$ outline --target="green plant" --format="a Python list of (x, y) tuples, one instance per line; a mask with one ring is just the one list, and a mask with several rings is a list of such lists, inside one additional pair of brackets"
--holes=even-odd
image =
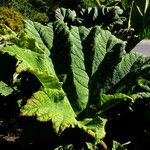
[(33, 19), (34, 21), (42, 23), (42, 24), (50, 22), (49, 21), (49, 19), (47, 15), (45, 14), (47, 13), (43, 13), (37, 12), (33, 17)]
[(92, 7), (99, 6), (100, 6), (100, 0), (81, 0), (80, 3), (84, 8)]
[(29, 3), (29, 0), (25, 0), (21, 1), (19, 0), (15, 0), (11, 2), (10, 1), (9, 7), (14, 9), (18, 11), (23, 14), (26, 18), (28, 18), (32, 19), (33, 16), (37, 13), (36, 8)]
[(0, 0), (0, 6), (8, 6), (9, 4), (12, 0)]
[[(150, 14), (150, 2), (149, 0), (145, 0), (141, 2), (140, 0), (131, 0), (133, 1), (126, 0), (122, 0), (121, 2), (124, 9), (128, 15), (128, 28), (132, 28), (131, 27), (135, 29), (135, 33), (138, 35), (143, 32), (145, 28), (149, 25), (150, 21), (149, 12)], [(139, 19), (136, 19), (137, 18)]]
[(92, 7), (94, 8), (88, 7), (90, 8), (79, 10), (81, 11), (77, 13), (77, 17), (79, 17), (80, 23), (82, 20), (82, 24), (85, 26), (90, 27), (96, 25), (101, 25), (101, 27), (110, 31), (114, 29), (115, 28), (122, 26), (125, 20), (125, 17), (122, 16), (123, 12), (123, 11), (120, 7), (116, 6), (107, 7), (105, 6), (100, 6), (98, 7)]
[(12, 1), (7, 1), (6, 5), (3, 1), (2, 6), (6, 6), (21, 13), (24, 17), (25, 18), (31, 19), (31, 20), (35, 21), (39, 21), (41, 23), (47, 23), (49, 20), (48, 15), (46, 14), (49, 8), (46, 7), (48, 7), (47, 5), (45, 6), (42, 2), (42, 4), (37, 2), (37, 4), (40, 6), (38, 7), (34, 1), (34, 5), (32, 2), (31, 4), (31, 0), (24, 0), (22, 1), (18, 0), (14, 0)]
[(13, 31), (19, 31), (24, 29), (24, 25), (23, 20), (24, 18), (21, 13), (18, 12), (13, 9), (12, 9), (5, 7), (0, 7), (0, 24), (4, 24), (11, 28)]
[(106, 6), (114, 6), (120, 2), (122, 0), (102, 0), (101, 3)]
[[(128, 109), (129, 113), (133, 114), (137, 101), (149, 100), (150, 96), (149, 79), (150, 67), (149, 69), (150, 59), (134, 52), (126, 53), (125, 48), (125, 43), (114, 36), (108, 31), (103, 29), (98, 25), (88, 28), (84, 26), (78, 26), (71, 23), (72, 17), (67, 9), (59, 9), (57, 15), (56, 21), (50, 23), (45, 26), (39, 23), (28, 20), (25, 21), (25, 32), (19, 34), (4, 40), (3, 45), (0, 49), (0, 51), (3, 57), (6, 53), (11, 56), (17, 61), (16, 65), (13, 64), (16, 70), (14, 70), (12, 76), (8, 77), (12, 80), (8, 84), (2, 83), (2, 87), (8, 87), (1, 91), (0, 89), (1, 95), (11, 95), (12, 91), (20, 96), (18, 101), (21, 113), (21, 116), (28, 116), (35, 117), (42, 122), (50, 122), (52, 126), (48, 125), (54, 130), (56, 134), (62, 138), (64, 134), (74, 129), (79, 133), (71, 142), (68, 138), (66, 143), (62, 143), (59, 141), (52, 143), (53, 148), (60, 147), (64, 147), (68, 144), (73, 144), (74, 149), (79, 141), (79, 148), (88, 147), (92, 147), (91, 143), (95, 144), (99, 143), (101, 146), (101, 141), (105, 140), (104, 137), (107, 136), (106, 123), (113, 120), (119, 115), (124, 116), (124, 112), (121, 111)], [(133, 142), (133, 137), (128, 135), (128, 141)], [(39, 84), (33, 84), (33, 77)], [(26, 78), (23, 73), (30, 73)], [(115, 141), (113, 145), (120, 146)], [(120, 107), (125, 109), (119, 110), (118, 110)], [(149, 117), (145, 119), (149, 122)], [(144, 129), (149, 130), (144, 125)], [(6, 34), (3, 38), (8, 37)], [(26, 86), (28, 82), (30, 86)]]

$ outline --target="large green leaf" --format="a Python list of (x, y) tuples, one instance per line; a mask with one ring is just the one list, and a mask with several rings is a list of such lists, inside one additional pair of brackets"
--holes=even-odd
[[(116, 92), (123, 92), (128, 93), (132, 88), (136, 81), (139, 77), (149, 73), (149, 67), (145, 65), (149, 63), (149, 58), (145, 57), (133, 52), (129, 53), (125, 53), (125, 43), (114, 36), (113, 37), (109, 31), (103, 30), (98, 26), (91, 28), (86, 28), (82, 26), (78, 27), (73, 27), (68, 26), (69, 30), (67, 28), (67, 34), (68, 32), (72, 33), (76, 35), (72, 45), (78, 41), (76, 45), (78, 45), (78, 51), (75, 53), (78, 57), (80, 53), (80, 60), (78, 64), (80, 63), (77, 67), (81, 69), (81, 63), (85, 69), (82, 69), (81, 74), (86, 72), (88, 76), (89, 80), (87, 83), (89, 92), (88, 103), (89, 105), (94, 103), (97, 105), (99, 100), (95, 97), (98, 97), (99, 93), (108, 93), (112, 94)], [(70, 100), (74, 99), (75, 96), (73, 91), (74, 91), (80, 87), (74, 84), (74, 81), (70, 79), (72, 76), (73, 80), (75, 78), (80, 80), (80, 77), (72, 73), (73, 76), (66, 72), (68, 81), (70, 84), (66, 84), (66, 88), (65, 88)], [(75, 54), (68, 58), (71, 60), (70, 64), (71, 64)], [(75, 106), (76, 102), (77, 101), (73, 100), (72, 106)], [(67, 39), (68, 39), (67, 44), (70, 42), (70, 38), (68, 34)], [(71, 65), (71, 70), (74, 71), (74, 66)], [(75, 66), (77, 61), (73, 61), (73, 63)], [(73, 51), (69, 50), (69, 55)], [(81, 36), (78, 39), (78, 33)], [(73, 88), (70, 88), (72, 84)], [(81, 44), (79, 43), (81, 39)], [(81, 53), (81, 48), (83, 53)], [(86, 75), (83, 76), (86, 78)], [(76, 30), (72, 28), (76, 28)], [(75, 31), (74, 33), (71, 31)]]
[[(64, 47), (64, 46), (68, 46), (68, 51), (69, 55), (67, 54), (70, 60), (68, 67), (67, 74), (67, 79), (70, 79), (70, 82), (74, 87), (71, 92), (76, 94), (76, 98), (75, 96), (69, 97), (69, 102), (66, 96), (62, 97), (64, 93), (61, 88), (61, 84), (58, 79), (55, 73), (51, 59), (50, 60), (49, 55), (46, 51), (45, 46), (40, 46), (42, 42), (38, 38), (40, 30), (34, 31), (35, 34), (32, 37), (30, 32), (24, 33), (20, 35), (13, 41), (11, 45), (6, 46), (0, 49), (1, 53), (7, 53), (12, 56), (16, 58), (18, 61), (16, 69), (17, 73), (24, 72), (29, 72), (36, 76), (42, 85), (43, 86), (42, 90), (36, 92), (32, 96), (27, 102), (25, 106), (21, 109), (22, 115), (29, 116), (36, 116), (38, 120), (43, 121), (51, 121), (56, 132), (61, 134), (61, 130), (63, 130), (68, 127), (73, 127), (77, 126), (89, 134), (93, 133), (91, 136), (97, 139), (101, 138), (105, 136), (105, 132), (104, 127), (107, 119), (102, 119), (98, 117), (100, 119), (93, 118), (88, 121), (90, 123), (85, 123), (85, 121), (78, 122), (75, 117), (76, 117), (74, 110), (75, 110), (77, 115), (81, 110), (85, 109), (88, 102), (88, 83), (89, 79), (85, 69), (84, 60), (84, 55), (82, 49), (82, 43), (79, 32), (81, 31), (77, 27), (73, 27), (69, 29), (66, 24), (61, 21), (56, 21), (53, 25), (54, 34), (51, 34), (53, 40), (54, 46), (50, 49), (52, 52), (52, 59), (57, 53), (54, 55), (53, 51)], [(62, 35), (60, 39), (65, 37), (67, 39), (64, 41), (66, 45), (64, 43), (59, 45), (60, 44), (55, 43), (60, 34)], [(27, 23), (26, 26), (35, 26), (30, 21), (30, 24)], [(42, 38), (47, 38), (44, 36), (42, 36), (41, 40), (44, 41)], [(57, 109), (59, 116), (56, 115)], [(97, 127), (95, 131), (94, 127)], [(93, 121), (96, 119), (98, 121)]]
[(64, 92), (56, 89), (43, 89), (33, 94), (33, 96), (29, 99), (28, 99), (27, 103), (21, 110), (21, 115), (26, 116), (36, 116), (38, 120), (43, 122), (47, 121), (51, 121), (53, 125), (54, 130), (58, 133), (62, 133), (66, 128), (72, 128), (76, 127), (80, 128), (84, 131), (90, 136), (96, 139), (96, 142), (100, 141), (98, 140), (105, 137), (105, 125), (107, 120), (102, 118), (98, 116), (94, 118), (90, 118), (79, 121), (76, 120), (76, 116)]

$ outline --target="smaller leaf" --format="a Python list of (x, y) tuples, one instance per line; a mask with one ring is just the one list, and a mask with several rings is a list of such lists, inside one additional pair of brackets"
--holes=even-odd
[(100, 108), (100, 112), (97, 113), (101, 113), (111, 108), (112, 108), (118, 104), (124, 101), (132, 101), (132, 98), (127, 95), (121, 93), (117, 93), (113, 95), (100, 94), (100, 101), (101, 105)]
[(146, 99), (150, 98), (150, 92), (138, 92), (138, 93), (131, 95), (131, 97), (134, 101), (138, 99), (142, 99), (146, 98)]
[(0, 81), (0, 95), (5, 96), (6, 96), (10, 95), (13, 91), (13, 89), (7, 85), (7, 84), (2, 81)]
[(150, 92), (150, 81), (147, 80), (143, 78), (139, 78), (141, 79), (138, 79), (138, 85), (143, 89), (149, 92)]
[(117, 141), (113, 141), (113, 145), (112, 150), (127, 150), (125, 147), (118, 142)]
[(101, 117), (98, 116), (94, 118), (90, 118), (84, 119), (85, 120), (81, 121), (81, 125), (82, 123), (85, 127), (86, 125), (87, 130), (86, 128), (88, 134), (96, 139), (96, 143), (101, 139), (105, 137), (106, 132), (105, 131), (105, 126), (107, 119), (105, 119)]

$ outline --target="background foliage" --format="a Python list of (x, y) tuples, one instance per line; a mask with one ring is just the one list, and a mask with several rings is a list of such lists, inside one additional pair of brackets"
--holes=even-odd
[(23, 20), (24, 18), (22, 14), (18, 12), (13, 9), (12, 9), (5, 7), (0, 7), (0, 24), (4, 24), (11, 28), (13, 31), (19, 31), (24, 29), (24, 25)]

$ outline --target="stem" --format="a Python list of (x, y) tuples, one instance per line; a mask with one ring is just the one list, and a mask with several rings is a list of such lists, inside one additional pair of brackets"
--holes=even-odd
[(148, 7), (150, 7), (150, 3), (149, 0), (146, 0), (145, 5), (144, 15), (143, 18), (144, 16), (143, 21), (143, 31), (144, 29), (148, 24), (150, 20), (150, 15), (147, 15)]
[(97, 0), (96, 1), (98, 5), (99, 6), (100, 6), (100, 2), (101, 1)]
[(134, 0), (132, 0), (131, 9), (130, 10), (128, 23), (128, 30), (131, 26), (131, 20), (133, 8), (134, 2)]

